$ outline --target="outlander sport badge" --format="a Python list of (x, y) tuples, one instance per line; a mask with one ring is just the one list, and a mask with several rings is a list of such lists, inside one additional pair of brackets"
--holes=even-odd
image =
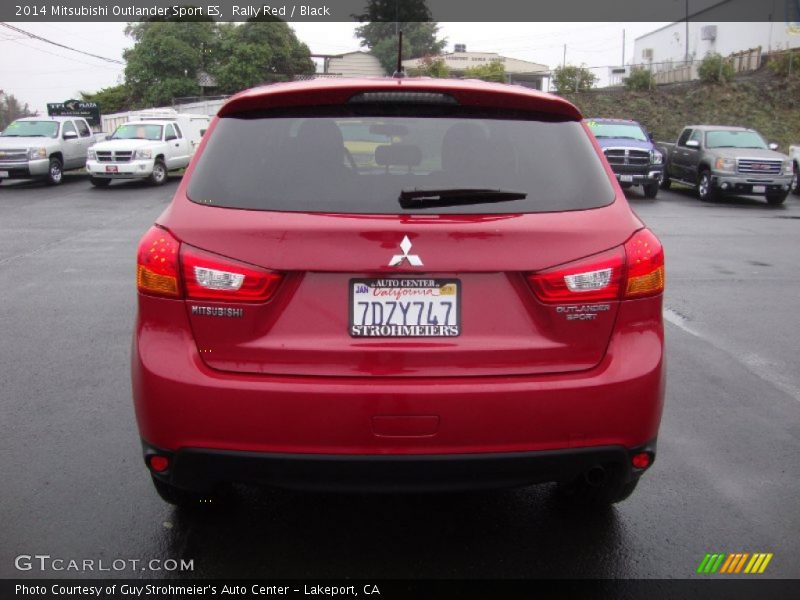
[(394, 255), (389, 262), (389, 266), (398, 266), (402, 264), (404, 260), (407, 260), (411, 266), (423, 266), (423, 263), (419, 256), (415, 254), (408, 254), (412, 246), (412, 243), (407, 236), (405, 236), (400, 244), (400, 248), (403, 252), (403, 254)]

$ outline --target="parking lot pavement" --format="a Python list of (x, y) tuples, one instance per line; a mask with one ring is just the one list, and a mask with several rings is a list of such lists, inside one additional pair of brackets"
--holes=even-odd
[[(437, 577), (691, 577), (706, 552), (774, 552), (767, 574), (773, 577), (800, 577), (800, 502), (800, 359), (798, 355), (800, 292), (800, 199), (792, 195), (782, 207), (771, 207), (761, 200), (742, 198), (702, 204), (685, 191), (661, 192), (655, 201), (631, 192), (630, 204), (664, 241), (668, 263), (667, 294), (668, 392), (657, 461), (631, 499), (601, 514), (566, 512), (554, 506), (549, 486), (479, 494), (418, 496), (347, 496), (244, 490), (230, 512), (177, 513), (156, 497), (142, 463), (130, 396), (128, 357), (134, 310), (134, 261), (137, 240), (168, 203), (177, 185), (174, 180), (161, 188), (125, 183), (94, 190), (83, 176), (68, 176), (61, 187), (5, 182), (0, 188), (0, 412), (3, 421), (0, 439), (0, 577), (84, 576)], [(15, 570), (15, 556), (38, 553), (68, 560), (193, 559), (194, 571), (47, 572)]]

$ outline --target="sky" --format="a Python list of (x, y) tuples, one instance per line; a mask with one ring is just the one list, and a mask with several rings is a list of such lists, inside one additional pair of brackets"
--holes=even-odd
[[(465, 43), (468, 51), (497, 52), (502, 55), (548, 65), (551, 69), (562, 63), (566, 43), (566, 63), (593, 66), (603, 85), (607, 78), (608, 67), (621, 64), (623, 52), (622, 41), (625, 29), (625, 60), (632, 58), (634, 39), (666, 23), (440, 23), (440, 36), (447, 39), (446, 51), (452, 51), (454, 43)], [(124, 67), (51, 45), (0, 27), (0, 90), (14, 95), (23, 103), (28, 103), (31, 109), (46, 113), (46, 102), (58, 102), (77, 97), (80, 91), (91, 92), (123, 82)], [(125, 23), (108, 22), (94, 23), (43, 22), (31, 23), (13, 23), (21, 29), (83, 51), (122, 61), (122, 51), (133, 44), (124, 34)], [(314, 54), (336, 54), (359, 49), (359, 39), (354, 36), (355, 23), (291, 23), (299, 39), (307, 44)]]

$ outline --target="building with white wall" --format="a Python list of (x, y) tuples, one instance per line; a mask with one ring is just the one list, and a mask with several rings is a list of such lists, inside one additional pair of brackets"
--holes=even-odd
[(716, 53), (725, 56), (760, 47), (762, 54), (787, 49), (800, 48), (800, 28), (796, 24), (783, 22), (749, 22), (745, 23), (729, 22), (694, 22), (690, 21), (688, 25), (688, 37), (686, 22), (676, 22), (639, 37), (635, 39), (632, 64), (647, 67), (652, 66), (654, 72), (666, 71), (684, 64), (686, 59), (700, 61), (709, 54)]
[[(472, 67), (484, 66), (495, 61), (502, 63), (509, 83), (513, 83), (540, 90), (543, 89), (543, 80), (550, 75), (549, 66), (488, 52), (467, 52), (465, 44), (456, 44), (456, 51), (435, 57), (444, 61), (450, 72), (452, 77), (463, 77), (466, 69)], [(423, 66), (425, 58), (405, 59), (402, 64), (407, 71)]]

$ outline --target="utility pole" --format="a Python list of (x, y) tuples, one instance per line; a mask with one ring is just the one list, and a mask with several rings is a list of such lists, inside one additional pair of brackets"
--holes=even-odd
[(688, 66), (689, 62), (689, 0), (685, 0), (685, 62)]
[(621, 66), (625, 67), (625, 37), (626, 33), (624, 28), (622, 31), (622, 61)]
[(566, 60), (567, 46), (568, 45), (564, 44), (563, 57), (562, 63), (562, 67), (563, 69), (566, 65)]

